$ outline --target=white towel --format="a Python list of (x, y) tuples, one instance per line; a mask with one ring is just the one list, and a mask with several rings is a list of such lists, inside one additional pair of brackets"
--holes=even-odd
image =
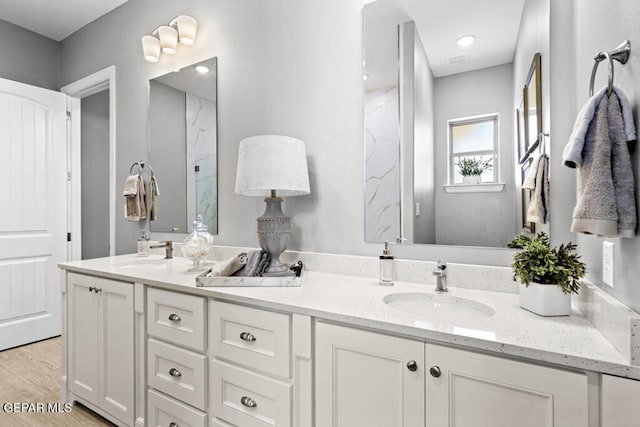
[(137, 174), (133, 175), (131, 175), (127, 177), (124, 187), (123, 192), (123, 196), (134, 196), (137, 194), (138, 190), (138, 183), (140, 176)]
[(247, 260), (247, 253), (242, 253), (229, 259), (218, 262), (212, 267), (210, 272), (207, 275), (207, 277), (228, 277), (232, 275), (241, 269), (246, 266)]
[(527, 221), (542, 224), (546, 223), (549, 210), (549, 190), (548, 167), (548, 158), (545, 154), (538, 156), (538, 163), (536, 166), (536, 171), (535, 184), (527, 213)]
[(522, 185), (522, 189), (529, 189), (533, 190), (536, 185), (536, 179), (538, 168), (539, 163), (542, 156), (538, 155), (532, 162), (528, 173)]
[[(598, 106), (606, 93), (607, 87), (604, 87), (589, 99), (578, 114), (574, 127), (568, 142), (563, 151), (563, 161), (566, 166), (573, 168), (582, 166), (583, 161), (583, 151), (585, 140), (589, 127), (593, 120)], [(624, 132), (627, 141), (632, 141), (636, 140), (636, 134), (632, 109), (630, 104), (627, 98), (619, 88), (615, 87), (613, 91), (617, 96), (620, 104), (624, 126)]]

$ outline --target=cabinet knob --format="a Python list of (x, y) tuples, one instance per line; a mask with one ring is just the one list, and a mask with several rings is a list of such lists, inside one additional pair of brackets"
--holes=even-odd
[(243, 396), (241, 399), (241, 404), (245, 406), (246, 407), (253, 408), (257, 407), (257, 403), (251, 398), (247, 396)]
[(429, 369), (430, 373), (433, 377), (437, 378), (441, 376), (441, 370), (439, 366), (434, 366)]
[(171, 368), (169, 372), (170, 375), (174, 377), (181, 377), (182, 374), (181, 373), (178, 369), (174, 368)]
[(181, 317), (178, 314), (172, 313), (168, 316), (168, 318), (170, 321), (174, 321), (178, 322), (181, 321)]
[(169, 427), (180, 427), (178, 423), (174, 422), (171, 422), (169, 425)]
[(407, 363), (407, 369), (412, 372), (415, 372), (418, 368), (417, 362), (414, 360), (412, 360)]
[(248, 332), (243, 332), (240, 334), (240, 338), (243, 340), (248, 342), (252, 342), (256, 341), (256, 337), (252, 334)]
[(102, 289), (100, 288), (95, 288), (95, 292), (98, 293), (102, 292)]
[(92, 286), (90, 288), (89, 286), (89, 291), (92, 292), (96, 289)]

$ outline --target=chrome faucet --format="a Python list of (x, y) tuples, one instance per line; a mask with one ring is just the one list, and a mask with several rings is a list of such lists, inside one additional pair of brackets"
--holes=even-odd
[(438, 259), (436, 268), (434, 269), (432, 273), (436, 278), (436, 291), (441, 292), (446, 292), (448, 291), (446, 283), (446, 270), (447, 266), (445, 262)]
[(171, 239), (166, 241), (159, 243), (161, 244), (149, 246), (149, 248), (159, 248), (164, 247), (165, 249), (165, 259), (172, 259), (173, 257), (172, 252), (173, 254), (173, 247)]

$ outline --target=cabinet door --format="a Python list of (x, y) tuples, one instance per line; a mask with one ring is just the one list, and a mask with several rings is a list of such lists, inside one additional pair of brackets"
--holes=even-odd
[(602, 427), (629, 427), (638, 426), (640, 418), (640, 381), (606, 375), (602, 375), (601, 402), (601, 411)]
[(67, 280), (68, 315), (67, 319), (68, 325), (67, 329), (68, 333), (67, 341), (68, 349), (68, 378), (69, 390), (76, 395), (92, 403), (97, 405), (99, 400), (99, 382), (98, 378), (100, 337), (98, 324), (99, 316), (99, 307), (100, 295), (93, 290), (98, 286), (98, 279), (94, 277), (68, 273)]
[(112, 280), (100, 279), (98, 293), (101, 298), (101, 345), (100, 352), (102, 356), (99, 372), (101, 389), (100, 394), (100, 407), (129, 424), (133, 424), (134, 380), (134, 328), (133, 285), (129, 283), (118, 282)]
[(587, 375), (552, 368), (435, 345), (426, 344), (427, 378), (426, 393), (427, 427), (550, 427), (554, 426), (573, 427), (588, 427), (587, 394)]
[(347, 427), (351, 426), (384, 427), (424, 427), (424, 367), (422, 363), (424, 355), (424, 344), (420, 342), (346, 327), (321, 323), (316, 323), (316, 425), (320, 426)]

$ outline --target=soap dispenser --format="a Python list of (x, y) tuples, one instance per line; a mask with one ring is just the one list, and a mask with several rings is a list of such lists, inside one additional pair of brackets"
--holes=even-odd
[(382, 254), (379, 258), (379, 284), (385, 286), (390, 286), (394, 284), (394, 257), (391, 253), (389, 247), (390, 243), (385, 241), (385, 246)]
[(143, 229), (141, 235), (137, 240), (137, 252), (138, 256), (147, 256), (149, 255), (150, 243), (150, 239), (146, 234), (146, 230)]

